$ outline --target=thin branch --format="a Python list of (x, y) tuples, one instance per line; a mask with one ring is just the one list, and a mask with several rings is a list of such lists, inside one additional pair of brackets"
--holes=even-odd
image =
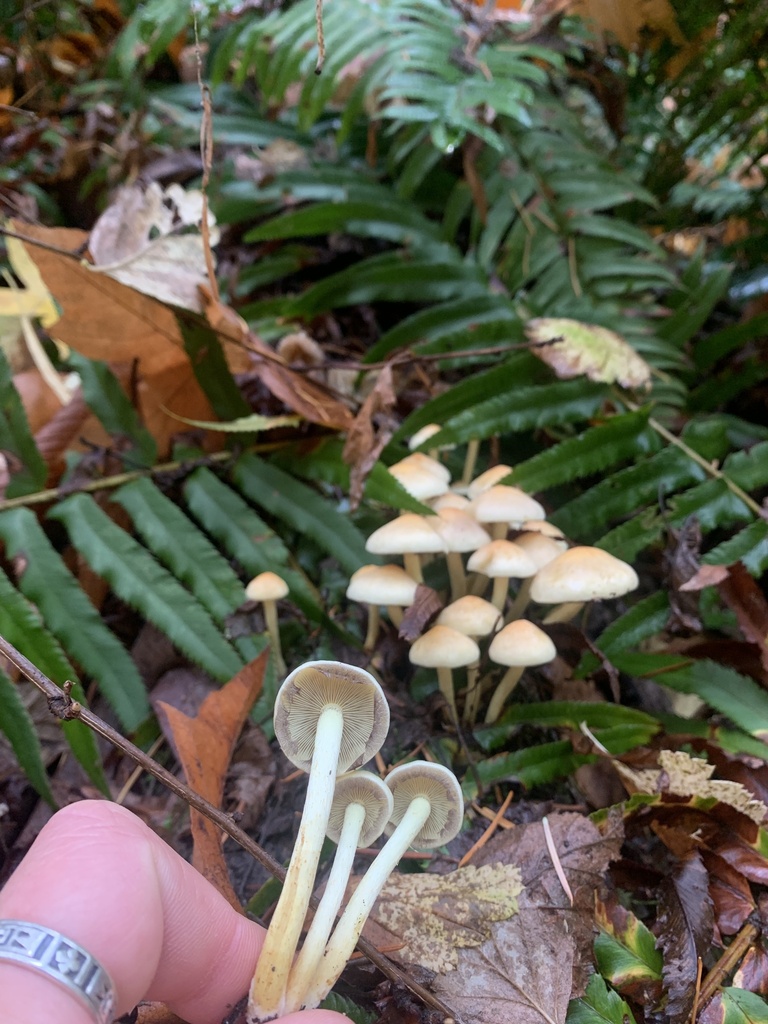
[[(279, 863), (235, 824), (231, 816), (208, 802), (91, 711), (72, 699), (69, 692), (72, 684), (67, 684), (62, 688), (51, 680), (0, 634), (0, 653), (45, 695), (52, 714), (61, 720), (79, 720), (118, 749), (187, 803), (206, 817), (250, 854), (274, 877), (281, 881), (285, 879), (285, 871)], [(399, 982), (425, 1003), (460, 1024), (461, 1020), (449, 1006), (382, 955), (372, 943), (360, 937), (356, 948), (390, 980)], [(314, 896), (310, 902), (313, 909), (317, 907), (318, 899)]]

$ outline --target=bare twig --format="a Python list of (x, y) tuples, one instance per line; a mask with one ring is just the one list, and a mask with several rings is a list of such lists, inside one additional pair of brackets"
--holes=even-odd
[[(285, 870), (274, 858), (233, 822), (231, 816), (208, 802), (91, 711), (72, 699), (68, 691), (72, 686), (59, 687), (4, 638), (0, 635), (0, 652), (32, 683), (45, 695), (51, 713), (61, 720), (79, 720), (130, 758), (174, 793), (206, 817), (250, 854), (274, 877), (281, 881), (285, 879)], [(461, 1020), (454, 1011), (436, 996), (380, 953), (372, 943), (361, 937), (356, 948), (390, 980), (399, 982), (425, 1003), (460, 1024)], [(311, 906), (315, 909), (319, 901), (313, 896)]]
[(315, 70), (315, 75), (320, 75), (323, 69), (325, 58), (325, 42), (323, 20), (323, 10), (322, 6), (323, 0), (315, 0), (316, 31), (318, 47), (318, 55)]

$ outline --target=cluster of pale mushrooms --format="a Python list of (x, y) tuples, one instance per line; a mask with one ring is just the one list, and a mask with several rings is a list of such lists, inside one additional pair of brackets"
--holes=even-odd
[[(445, 844), (459, 832), (463, 816), (463, 799), (457, 779), (445, 766), (420, 760), (396, 766), (383, 781), (371, 772), (355, 769), (377, 754), (389, 729), (389, 710), (382, 688), (374, 677), (363, 669), (333, 661), (308, 662), (289, 674), (276, 696), (274, 729), (283, 751), (293, 764), (309, 773), (305, 804), (292, 856), (250, 989), (247, 1015), (249, 1024), (258, 1024), (300, 1009), (317, 1007), (330, 991), (352, 953), (379, 892), (409, 846), (427, 850)], [(315, 881), (323, 840), (327, 835), (338, 844), (327, 883), (300, 950), (296, 952)], [(355, 889), (334, 926), (346, 890), (356, 849), (373, 843), (383, 832), (389, 836)]]
[[(543, 665), (555, 659), (556, 649), (548, 634), (524, 615), (531, 601), (552, 608), (539, 614), (543, 625), (571, 620), (587, 601), (618, 597), (639, 586), (634, 568), (599, 548), (570, 545), (558, 528), (546, 521), (542, 505), (518, 488), (501, 482), (515, 473), (509, 465), (497, 465), (476, 477), (452, 485), (449, 469), (431, 452), (413, 451), (389, 470), (411, 495), (432, 509), (432, 515), (402, 514), (371, 534), (365, 547), (373, 554), (401, 558), (404, 564), (366, 565), (352, 575), (346, 596), (368, 606), (368, 627), (364, 645), (369, 651), (374, 648), (380, 627), (380, 607), (385, 607), (392, 623), (399, 629), (406, 609), (413, 604), (426, 562), (444, 557), (451, 594), (432, 626), (410, 645), (410, 660), (415, 665), (436, 669), (439, 686), (453, 717), (457, 717), (455, 670), (466, 670), (462, 719), (470, 725), (476, 722), (484, 695), (490, 691), (484, 721), (495, 722), (526, 667)], [(439, 428), (431, 425), (411, 438), (411, 449), (422, 447)], [(489, 663), (507, 668), (501, 679), (493, 668), (481, 677), (481, 666)]]

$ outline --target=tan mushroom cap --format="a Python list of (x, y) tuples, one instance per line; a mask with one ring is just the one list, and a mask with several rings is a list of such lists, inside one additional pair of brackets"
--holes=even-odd
[(445, 626), (471, 637), (480, 637), (488, 635), (498, 628), (503, 619), (499, 609), (489, 601), (477, 596), (467, 595), (448, 605), (441, 611), (436, 620), (436, 625)]
[(501, 577), (508, 578), (526, 578), (532, 576), (536, 573), (536, 565), (526, 552), (514, 542), (503, 540), (495, 540), (477, 549), (468, 559), (467, 566), (470, 571), (480, 573), (491, 578)]
[(437, 512), (444, 508), (453, 508), (461, 510), (465, 510), (469, 507), (470, 503), (468, 498), (454, 490), (449, 490), (437, 497), (430, 502), (431, 507)]
[(307, 772), (311, 768), (318, 718), (329, 704), (341, 709), (344, 721), (337, 771), (341, 773), (366, 762), (381, 748), (389, 727), (389, 708), (381, 686), (371, 674), (354, 666), (333, 661), (316, 661), (304, 664), (289, 674), (277, 693), (274, 714), (274, 727), (276, 736), (284, 753), (295, 766)]
[(442, 427), (438, 424), (431, 423), (426, 425), (412, 435), (407, 445), (411, 451), (414, 451), (424, 444), (441, 431)]
[(495, 663), (506, 666), (534, 666), (544, 664), (554, 659), (557, 652), (554, 644), (549, 636), (537, 626), (527, 620), (519, 619), (508, 624), (494, 637), (489, 647), (489, 656)]
[(253, 601), (274, 601), (284, 599), (289, 593), (289, 586), (278, 574), (268, 571), (255, 576), (245, 587), (246, 598)]
[(450, 483), (450, 470), (439, 461), (422, 452), (413, 452), (398, 462), (389, 467), (391, 471), (405, 467), (409, 467), (426, 475), (429, 474), (436, 477), (447, 485)]
[(522, 549), (534, 563), (537, 571), (542, 568), (561, 554), (567, 549), (567, 542), (536, 532), (525, 532), (516, 537), (514, 541), (515, 545)]
[(504, 464), (498, 464), (482, 473), (473, 480), (467, 487), (467, 496), (471, 499), (478, 497), (481, 493), (498, 484), (513, 471), (512, 467)]
[(350, 600), (368, 604), (407, 607), (413, 603), (418, 584), (401, 566), (391, 565), (367, 565), (361, 567), (351, 576), (346, 595)]
[(366, 543), (366, 550), (374, 554), (433, 553), (445, 551), (444, 541), (426, 518), (413, 513), (406, 513), (385, 524), (369, 536)]
[(525, 520), (533, 518), (544, 518), (545, 510), (537, 501), (518, 488), (497, 484), (481, 493), (471, 501), (470, 511), (479, 522), (504, 522), (517, 526)]
[(430, 815), (412, 842), (412, 846), (422, 849), (428, 849), (443, 845), (455, 837), (461, 829), (464, 808), (461, 788), (455, 775), (442, 765), (424, 761), (417, 761), (395, 767), (385, 780), (393, 795), (394, 807), (390, 820), (385, 829), (388, 835), (393, 832), (415, 798), (422, 797), (429, 801), (431, 808)]
[(357, 770), (337, 776), (329, 821), (325, 832), (334, 842), (338, 843), (343, 828), (346, 809), (351, 803), (357, 803), (365, 808), (365, 817), (357, 843), (357, 847), (367, 847), (381, 835), (393, 811), (393, 800), (391, 791), (384, 781), (371, 772)]
[(601, 549), (585, 546), (577, 546), (564, 552), (535, 574), (531, 587), (531, 596), (534, 601), (544, 604), (558, 604), (568, 602), (583, 602), (596, 599), (615, 598), (636, 589), (639, 584), (637, 574), (631, 566)]
[(477, 661), (480, 656), (480, 649), (474, 640), (460, 632), (443, 625), (435, 625), (412, 644), (409, 653), (409, 658), (412, 664), (430, 668), (456, 668), (465, 666)]
[(442, 536), (448, 552), (466, 552), (473, 551), (491, 541), (490, 535), (469, 513), (457, 508), (442, 508), (437, 511), (436, 521), (433, 528)]
[(520, 529), (527, 532), (536, 533), (558, 540), (565, 540), (565, 536), (561, 530), (552, 523), (544, 519), (529, 519), (520, 524)]

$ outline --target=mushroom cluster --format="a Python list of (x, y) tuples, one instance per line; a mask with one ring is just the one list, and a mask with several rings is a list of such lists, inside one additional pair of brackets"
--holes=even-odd
[[(366, 547), (370, 553), (401, 559), (403, 564), (365, 565), (352, 576), (346, 596), (368, 606), (368, 627), (363, 647), (373, 650), (379, 633), (381, 609), (385, 608), (392, 623), (399, 629), (407, 607), (413, 603), (426, 565), (444, 559), (445, 605), (434, 623), (410, 644), (411, 663), (434, 669), (450, 715), (455, 721), (458, 715), (455, 670), (463, 670), (463, 719), (471, 725), (477, 720), (484, 694), (490, 694), (484, 720), (495, 721), (526, 667), (545, 664), (557, 655), (551, 639), (541, 627), (524, 617), (531, 602), (550, 607), (539, 612), (540, 625), (571, 620), (587, 601), (618, 597), (636, 588), (639, 582), (632, 567), (599, 548), (570, 545), (559, 529), (545, 519), (545, 509), (532, 497), (513, 485), (514, 468), (498, 464), (474, 478), (454, 484), (436, 449), (428, 455), (414, 450), (389, 470), (409, 493), (432, 510), (430, 515), (402, 514), (370, 534)], [(438, 429), (430, 425), (412, 439), (411, 448), (427, 445)], [(494, 665), (505, 668), (502, 676)]]
[[(442, 845), (458, 834), (464, 813), (460, 784), (446, 767), (421, 760), (396, 767), (384, 781), (359, 767), (378, 753), (389, 727), (389, 709), (378, 681), (363, 669), (330, 660), (304, 664), (289, 674), (277, 694), (274, 718), (275, 734), (291, 763), (309, 773), (306, 799), (293, 853), (251, 985), (247, 1014), (249, 1024), (258, 1024), (300, 1009), (316, 1007), (332, 988), (353, 951), (369, 913), (387, 879), (410, 844), (423, 849)], [(315, 882), (321, 848), (326, 834), (338, 844), (326, 887), (298, 955), (297, 949)], [(371, 844), (386, 830), (389, 838), (368, 869), (333, 927), (347, 887), (356, 849)]]

